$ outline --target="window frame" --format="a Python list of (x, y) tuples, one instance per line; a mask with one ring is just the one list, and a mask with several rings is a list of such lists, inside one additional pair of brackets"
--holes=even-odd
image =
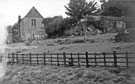
[(31, 26), (35, 26), (36, 28), (36, 19), (31, 19)]

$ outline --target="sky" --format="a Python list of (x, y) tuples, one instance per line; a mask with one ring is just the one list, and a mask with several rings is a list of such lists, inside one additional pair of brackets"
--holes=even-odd
[[(0, 25), (12, 25), (17, 22), (18, 18), (18, 15), (21, 15), (22, 18), (26, 15), (33, 6), (37, 7), (36, 8), (40, 13), (43, 17), (52, 17), (58, 15), (62, 15), (63, 17), (67, 17), (67, 15), (65, 13), (66, 10), (64, 6), (68, 4), (70, 0), (0, 0), (0, 23), (3, 23), (1, 24)], [(86, 0), (89, 1), (91, 0)], [(97, 1), (99, 0), (94, 0)]]

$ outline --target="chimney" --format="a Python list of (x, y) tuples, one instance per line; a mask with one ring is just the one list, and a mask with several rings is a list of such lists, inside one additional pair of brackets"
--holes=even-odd
[(21, 16), (19, 14), (18, 18), (18, 22), (22, 21), (21, 20)]
[(20, 24), (21, 20), (21, 16), (19, 14), (18, 18), (18, 22), (19, 28), (18, 29), (19, 37), (18, 41), (19, 40), (20, 43), (21, 39), (21, 28)]

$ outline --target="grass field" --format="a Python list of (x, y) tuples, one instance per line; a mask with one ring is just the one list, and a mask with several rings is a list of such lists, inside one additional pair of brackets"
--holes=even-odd
[[(22, 66), (15, 65), (11, 66), (8, 66), (7, 69), (6, 75), (0, 80), (0, 84), (134, 84), (135, 82), (135, 69), (130, 69), (124, 70), (126, 69), (105, 68), (101, 67), (97, 67), (91, 68), (93, 67), (88, 68), (82, 67), (78, 68), (72, 67), (63, 67), (43, 66)], [(93, 52), (91, 53), (98, 52), (113, 52), (111, 51), (124, 52), (128, 51), (131, 52), (135, 52), (134, 50), (135, 48), (135, 43), (131, 42), (121, 42), (117, 43), (112, 40), (110, 40), (114, 38), (115, 34), (109, 34), (100, 35), (85, 37), (80, 37), (66, 38), (60, 39), (62, 38), (56, 39), (49, 39), (42, 41), (39, 42), (39, 44), (33, 44), (29, 46), (27, 46), (23, 43), (19, 43), (11, 44), (8, 45), (6, 51), (9, 53), (15, 52), (22, 53), (28, 53), (30, 52), (34, 54), (35, 53), (42, 53), (44, 52), (51, 53), (58, 52), (56, 53), (63, 52), (68, 52), (68, 53), (72, 52), (76, 53), (85, 52)], [(60, 40), (64, 40), (66, 39), (70, 39), (61, 44), (56, 41)], [(83, 41), (87, 39), (87, 41)]]
[(41, 66), (19, 66), (16, 65), (12, 66), (8, 66), (8, 69), (6, 75), (0, 80), (0, 84), (134, 84), (135, 80), (135, 76), (130, 72), (126, 70), (117, 69), (113, 68), (104, 68), (98, 67), (92, 68), (83, 68), (85, 67), (77, 68), (73, 67), (67, 68), (69, 67), (63, 68), (65, 67)]
[[(42, 41), (41, 40), (39, 44), (35, 44), (28, 46), (26, 46), (26, 45), (22, 43), (14, 44), (10, 44), (8, 45), (8, 49), (10, 52), (14, 52), (19, 51), (22, 53), (30, 53), (28, 52), (35, 53), (41, 53), (46, 52), (51, 53), (56, 52), (60, 53), (58, 52), (69, 52), (67, 53), (73, 52), (77, 52), (75, 53), (82, 52), (93, 52), (91, 53), (98, 52), (110, 52), (114, 51), (123, 52), (127, 51), (134, 52), (134, 48), (135, 44), (134, 42), (121, 42), (117, 43), (110, 39), (113, 39), (115, 35), (114, 33), (109, 33), (107, 34), (93, 36), (89, 36), (85, 38), (89, 41), (84, 42), (72, 43), (71, 43), (67, 41), (66, 42), (62, 44), (56, 43), (56, 41), (60, 40), (58, 39), (49, 39)], [(84, 41), (84, 38), (86, 37), (76, 37), (72, 38), (63, 38), (65, 39), (69, 39), (71, 41)], [(89, 40), (94, 40), (94, 42), (90, 42)]]

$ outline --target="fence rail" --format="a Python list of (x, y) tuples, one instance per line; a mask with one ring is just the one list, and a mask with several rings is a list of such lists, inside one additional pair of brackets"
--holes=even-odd
[(33, 53), (26, 54), (12, 53), (8, 54), (9, 62), (9, 64), (21, 64), (38, 65), (49, 65), (66, 66), (64, 67), (73, 66), (84, 66), (88, 67), (92, 66), (96, 66), (113, 67), (124, 67), (128, 68), (131, 67), (135, 67), (135, 53), (131, 53), (127, 52), (123, 53), (119, 53), (115, 51), (111, 53), (104, 53), (106, 52), (100, 53), (87, 53), (89, 52), (81, 53), (64, 53), (66, 52), (60, 53), (45, 53), (45, 52), (41, 54), (42, 53), (32, 54)]

